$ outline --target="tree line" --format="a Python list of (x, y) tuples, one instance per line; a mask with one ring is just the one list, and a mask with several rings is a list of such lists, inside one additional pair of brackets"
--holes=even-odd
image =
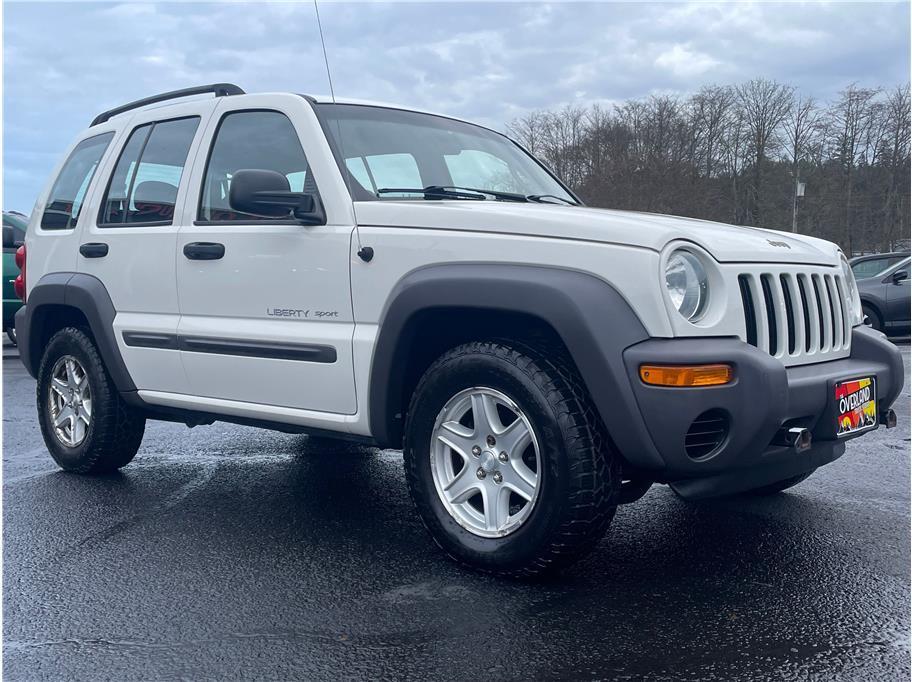
[[(533, 112), (508, 124), (509, 133), (552, 168), (589, 206), (673, 214), (791, 231), (795, 219), (796, 231), (838, 242), (847, 254), (907, 248), (910, 232), (910, 85), (889, 89), (848, 86), (829, 102), (819, 102), (789, 85), (766, 79), (755, 79), (742, 84), (729, 86), (706, 85), (691, 96), (656, 95), (608, 107), (597, 104)], [(796, 199), (796, 183), (805, 183), (805, 196)]]

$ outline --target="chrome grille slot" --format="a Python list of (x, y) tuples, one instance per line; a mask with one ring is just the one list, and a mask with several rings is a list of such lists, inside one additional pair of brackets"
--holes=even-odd
[(830, 300), (833, 311), (834, 318), (833, 322), (834, 344), (837, 348), (841, 348), (847, 344), (849, 339), (850, 331), (847, 327), (847, 313), (845, 291), (841, 276), (835, 275), (827, 275), (826, 279), (830, 296)]
[[(816, 350), (818, 348), (819, 338), (817, 327), (811, 325), (812, 311), (809, 295), (808, 296), (809, 287), (806, 274), (798, 274), (796, 278), (799, 290), (805, 332), (804, 337), (804, 344), (805, 352), (809, 353), (812, 349)], [(816, 312), (814, 312), (813, 316), (816, 321)]]
[(816, 274), (812, 276), (817, 300), (818, 311), (821, 327), (821, 339), (820, 351), (823, 352), (829, 351), (833, 345), (833, 326), (831, 309), (826, 287), (822, 275)]
[(849, 316), (849, 299), (846, 284), (842, 276), (835, 276), (838, 292), (838, 298), (842, 314), (843, 326), (842, 324), (844, 346), (849, 348), (851, 339), (851, 320)]
[(760, 279), (769, 333), (767, 350), (771, 355), (776, 356), (780, 347), (779, 342), (779, 326), (777, 318), (777, 306), (773, 296), (773, 290), (774, 286), (771, 282), (772, 278), (767, 274), (763, 274)]
[(739, 285), (741, 293), (743, 311), (744, 311), (746, 331), (746, 341), (751, 345), (758, 346), (757, 335), (757, 320), (750, 287), (750, 280), (749, 276), (743, 274), (738, 276)]
[(831, 268), (819, 266), (784, 265), (775, 267), (772, 273), (769, 265), (759, 265), (752, 271), (738, 273), (738, 279), (744, 322), (743, 340), (790, 365), (817, 362), (847, 355), (851, 341), (851, 322), (849, 318), (846, 289), (842, 276)]
[(779, 277), (779, 282), (784, 299), (785, 319), (787, 330), (788, 353), (793, 355), (796, 351), (797, 321), (795, 317), (795, 311), (792, 300), (792, 293), (787, 274), (781, 274)]

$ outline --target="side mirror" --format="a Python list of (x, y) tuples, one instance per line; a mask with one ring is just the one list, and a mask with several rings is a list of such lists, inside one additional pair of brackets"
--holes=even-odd
[(4, 249), (16, 247), (15, 242), (15, 237), (13, 228), (9, 226), (3, 226), (3, 247)]
[(302, 192), (292, 192), (287, 178), (279, 172), (262, 169), (243, 169), (235, 172), (231, 179), (229, 194), (229, 204), (232, 209), (242, 212), (267, 217), (285, 218), (292, 216), (301, 223), (307, 225), (324, 225), (326, 221), (325, 213), (314, 195)]
[(893, 273), (891, 278), (894, 285), (897, 285), (904, 281), (909, 280), (909, 272), (906, 270), (900, 270)]

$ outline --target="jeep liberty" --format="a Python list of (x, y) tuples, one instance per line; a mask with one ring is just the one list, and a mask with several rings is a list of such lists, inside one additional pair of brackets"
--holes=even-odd
[(882, 334), (865, 326), (854, 276), (838, 246), (815, 238), (686, 218), (589, 208), (532, 155), (503, 134), (455, 118), (391, 106), (289, 94), (247, 94), (229, 83), (161, 94), (100, 114), (68, 151), (36, 203), (21, 252), (24, 307), (15, 315), (22, 361), (37, 381), (37, 412), (46, 445), (60, 468), (83, 474), (109, 472), (129, 464), (140, 446), (147, 418), (203, 425), (219, 420), (403, 449), (407, 483), (421, 520), (444, 552), (464, 564), (499, 575), (525, 576), (554, 571), (580, 558), (600, 540), (620, 504), (635, 502), (653, 484), (667, 484), (686, 500), (741, 493), (771, 494), (792, 486), (844, 453), (847, 441), (897, 420), (890, 407), (904, 382), (901, 356)]

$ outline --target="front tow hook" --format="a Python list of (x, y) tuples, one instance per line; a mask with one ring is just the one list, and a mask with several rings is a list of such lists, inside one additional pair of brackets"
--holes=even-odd
[(795, 452), (804, 452), (810, 449), (812, 444), (812, 437), (811, 433), (808, 429), (801, 427), (792, 427), (788, 428), (782, 428), (778, 430), (772, 444), (779, 446), (792, 448)]

